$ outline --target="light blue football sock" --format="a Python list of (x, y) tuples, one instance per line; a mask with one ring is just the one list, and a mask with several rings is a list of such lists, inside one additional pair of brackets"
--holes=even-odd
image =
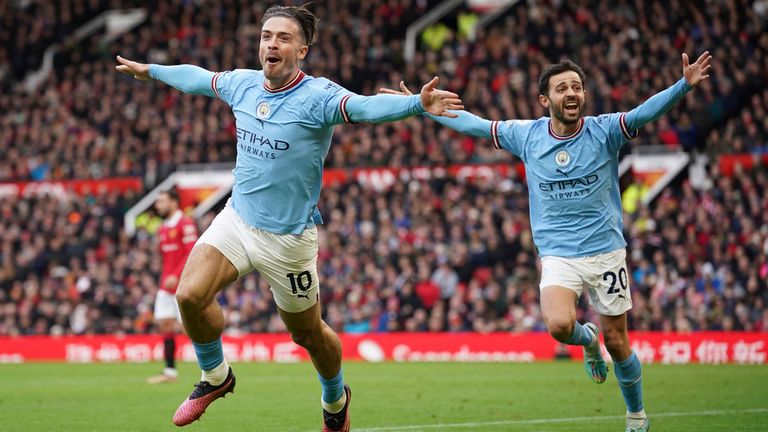
[(217, 366), (221, 364), (224, 360), (222, 344), (222, 339), (220, 338), (208, 343), (199, 343), (193, 342), (194, 349), (200, 369), (204, 371), (212, 370)]
[(594, 334), (585, 327), (578, 322), (575, 322), (574, 329), (569, 339), (564, 342), (569, 345), (576, 345), (587, 346), (591, 344), (594, 340)]
[(636, 413), (643, 410), (641, 364), (634, 351), (633, 351), (629, 358), (623, 361), (614, 361), (615, 374), (619, 382), (621, 391), (623, 395), (628, 411), (632, 413)]
[(322, 401), (329, 404), (338, 401), (344, 393), (344, 387), (341, 369), (336, 377), (329, 379), (324, 378), (318, 374), (318, 377), (322, 387)]

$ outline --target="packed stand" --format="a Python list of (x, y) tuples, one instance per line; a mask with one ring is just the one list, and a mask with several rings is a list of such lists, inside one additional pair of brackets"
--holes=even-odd
[[(706, 135), (708, 148), (751, 149), (765, 134), (768, 36), (761, 2), (732, 1), (705, 5), (635, 1), (613, 9), (604, 1), (514, 7), (508, 16), (469, 42), (465, 35), (448, 32), (441, 45), (426, 39), (412, 63), (401, 58), (406, 18), (417, 16), (435, 2), (385, 0), (366, 2), (335, 0), (314, 5), (324, 24), (305, 68), (308, 73), (327, 76), (364, 95), (404, 79), (414, 88), (435, 74), (445, 78), (443, 85), (461, 93), (469, 110), (492, 119), (538, 117), (536, 81), (542, 66), (567, 53), (586, 68), (591, 112), (624, 111), (679, 78), (679, 53), (710, 49), (716, 57), (713, 79), (657, 124), (645, 127), (639, 143), (680, 143), (687, 149), (698, 147)], [(320, 274), (327, 322), (339, 331), (519, 331), (544, 329), (538, 305), (538, 278), (524, 186), (512, 177), (496, 182), (468, 184), (445, 181), (398, 183), (384, 193), (349, 184), (324, 190), (320, 206), (327, 222), (321, 230)], [(224, 103), (180, 93), (161, 85), (141, 85), (114, 72), (114, 61), (96, 50), (64, 51), (57, 59), (58, 69), (35, 95), (27, 96), (16, 85), (11, 96), (0, 98), (0, 180), (94, 178), (141, 176), (147, 189), (157, 184), (181, 163), (233, 161), (234, 121)], [(122, 215), (135, 196), (101, 196), (63, 200), (1, 198), (0, 334), (141, 333), (151, 330), (151, 305), (157, 285), (159, 259), (150, 225), (130, 239), (121, 230)], [(686, 185), (668, 189), (654, 205), (626, 218), (636, 306), (629, 318), (632, 329), (715, 330), (768, 330), (766, 299), (766, 174), (761, 171), (728, 179), (712, 173), (717, 187), (701, 193)], [(262, 4), (242, 0), (199, 5), (168, 0), (151, 3), (150, 21), (112, 46), (116, 54), (163, 63), (192, 63), (218, 70), (255, 66)], [(326, 165), (330, 167), (442, 165), (452, 163), (511, 161), (511, 156), (491, 150), (491, 144), (460, 136), (425, 119), (389, 124), (339, 127)], [(230, 333), (284, 330), (264, 279), (250, 274), (220, 293)], [(593, 314), (582, 303), (579, 318)], [(213, 215), (199, 221), (203, 230)], [(677, 28), (695, 28), (689, 36)], [(648, 42), (637, 35), (656, 35)]]
[[(628, 110), (680, 78), (680, 52), (695, 56), (707, 48), (714, 54), (712, 77), (667, 116), (645, 127), (636, 144), (681, 144), (684, 149), (703, 149), (706, 140), (717, 142), (719, 136), (741, 135), (738, 118), (749, 114), (752, 97), (765, 91), (768, 72), (768, 23), (763, 2), (742, 0), (708, 3), (625, 2), (619, 7), (605, 0), (527, 4), (521, 1), (471, 40), (463, 18), (472, 12), (461, 8), (444, 20), (449, 24), (427, 30), (413, 61), (403, 59), (403, 39), (408, 24), (438, 1), (382, 0), (371, 1), (333, 0), (312, 5), (322, 22), (317, 43), (303, 68), (310, 74), (326, 76), (356, 92), (373, 95), (381, 86), (394, 87), (402, 78), (415, 90), (434, 75), (443, 77), (442, 85), (461, 94), (468, 109), (490, 119), (535, 118), (545, 114), (537, 101), (537, 78), (545, 65), (567, 55), (587, 70), (588, 113)], [(143, 175), (149, 188), (182, 163), (230, 162), (235, 158), (233, 118), (225, 104), (205, 97), (184, 95), (161, 84), (141, 84), (114, 72), (114, 57), (105, 55), (95, 40), (62, 52), (57, 58), (55, 72), (35, 94), (26, 96), (18, 85), (0, 103), (0, 180), (94, 178), (127, 175)], [(265, 4), (243, 0), (198, 3), (167, 0), (149, 3), (149, 21), (112, 44), (111, 54), (165, 64), (193, 63), (215, 71), (258, 66), (259, 27)], [(491, 143), (460, 136), (423, 118), (394, 124), (338, 127), (325, 166), (332, 167), (438, 165), (449, 163), (512, 161), (510, 154), (492, 151)], [(752, 147), (749, 135), (733, 148)], [(6, 67), (19, 59), (7, 54)]]
[[(209, 98), (186, 95), (161, 84), (142, 85), (115, 72), (114, 56), (105, 56), (98, 36), (56, 56), (54, 72), (34, 94), (27, 95), (19, 84), (11, 88), (12, 96), (0, 99), (0, 180), (99, 178), (130, 175), (145, 177), (147, 187), (152, 187), (181, 164), (231, 162), (235, 157), (235, 135), (234, 120), (226, 104)], [(211, 2), (184, 2), (165, 0), (146, 4), (149, 18), (145, 24), (125, 35), (112, 45), (111, 52), (125, 57), (166, 64), (191, 63), (214, 70), (227, 70), (246, 67), (258, 67), (258, 50), (261, 18), (266, 7), (265, 3), (242, 0)], [(332, 0), (312, 6), (324, 24), (307, 68), (310, 73), (333, 77), (354, 91), (361, 91), (363, 77), (383, 73), (404, 63), (389, 61), (391, 56), (400, 58), (402, 51), (402, 41), (408, 24), (439, 1), (380, 0), (361, 2), (350, 0)]]
[(461, 38), (449, 40), (440, 48), (432, 51), (424, 50), (417, 55), (427, 67), (418, 69), (420, 76), (405, 75), (407, 82), (423, 82), (431, 73), (451, 77), (450, 87), (462, 95), (465, 105), (473, 112), (490, 119), (535, 118), (545, 114), (538, 102), (538, 77), (546, 65), (564, 56), (569, 57), (581, 65), (586, 72), (587, 113), (625, 112), (681, 78), (681, 53), (686, 52), (694, 59), (706, 49), (714, 55), (712, 77), (665, 117), (646, 126), (636, 144), (680, 145), (686, 150), (701, 149), (710, 129), (722, 127), (726, 120), (736, 115), (752, 95), (765, 89), (768, 82), (768, 17), (764, 2), (733, 0), (721, 2), (692, 2), (630, 1), (619, 4), (605, 0), (587, 0), (578, 2), (519, 2), (506, 17), (482, 31), (474, 44)]
[[(756, 92), (748, 97), (749, 103), (738, 115), (728, 119), (723, 128), (712, 130), (707, 138), (706, 145), (706, 154), (714, 159), (721, 154), (759, 153), (764, 154), (768, 153), (768, 86), (760, 92)], [(765, 38), (768, 42), (768, 33)]]
[(135, 7), (143, 2), (124, 0), (62, 0), (54, 2), (42, 0), (19, 1), (15, 0), (0, 0), (0, 9), (3, 13), (0, 17), (0, 89), (8, 89), (12, 83), (21, 81), (27, 73), (36, 70), (41, 66), (45, 50), (55, 43), (61, 43), (71, 37), (73, 31), (102, 12), (109, 9), (122, 9)]
[[(472, 185), (438, 182), (398, 184), (386, 197), (352, 186), (342, 190), (326, 191), (325, 204), (332, 208), (321, 244), (321, 257), (328, 321), (334, 328), (349, 331), (539, 331), (545, 329), (538, 306), (538, 272), (529, 229), (526, 194), (515, 187), (500, 187), (497, 183)], [(768, 169), (763, 167), (751, 172), (739, 172), (733, 177), (720, 176), (713, 168), (714, 187), (704, 191), (694, 190), (688, 182), (666, 188), (655, 204), (626, 217), (626, 233), (630, 246), (628, 256), (634, 304), (629, 321), (631, 330), (697, 331), (704, 330), (768, 331)], [(578, 318), (597, 319), (582, 298)], [(508, 179), (502, 185), (517, 185)]]
[(628, 218), (627, 228), (632, 247), (630, 264), (637, 296), (630, 320), (632, 327), (639, 329), (687, 331), (694, 330), (768, 330), (768, 227), (768, 169), (763, 165), (751, 171), (737, 170), (734, 176), (721, 175), (714, 164), (709, 175), (714, 181), (713, 188), (697, 192), (687, 180), (680, 188), (665, 190), (651, 208), (645, 208)]
[(136, 201), (136, 195), (103, 193), (82, 198), (70, 194), (63, 198), (52, 194), (22, 198), (8, 194), (0, 198), (0, 323), (0, 335), (86, 333), (109, 333), (125, 331), (142, 331), (137, 314), (149, 312), (153, 297), (148, 297), (157, 284), (158, 262), (149, 241), (129, 238), (121, 226), (124, 213), (130, 202)]
[[(350, 183), (326, 189), (320, 206), (327, 220), (320, 230), (319, 270), (325, 319), (334, 329), (347, 332), (430, 331), (541, 331), (545, 329), (538, 304), (538, 265), (529, 225), (526, 187), (513, 177), (464, 183), (451, 180), (397, 182), (387, 192), (379, 192)], [(752, 172), (739, 172), (733, 177), (720, 176), (713, 170), (714, 186), (705, 192), (693, 189), (688, 182), (665, 189), (654, 204), (626, 217), (626, 235), (630, 243), (628, 257), (634, 306), (629, 316), (630, 329), (676, 331), (723, 330), (768, 331), (768, 170), (764, 166)], [(101, 197), (60, 202), (45, 198), (31, 201), (4, 198), (0, 206), (3, 213), (2, 284), (0, 303), (0, 334), (141, 333), (151, 330), (151, 305), (157, 285), (159, 257), (151, 224), (143, 226), (135, 238), (127, 238), (117, 224), (127, 198)], [(284, 331), (265, 279), (252, 273), (223, 290), (218, 297), (227, 319), (226, 334)], [(578, 318), (596, 318), (582, 298)], [(213, 213), (200, 220), (201, 230), (210, 223)]]

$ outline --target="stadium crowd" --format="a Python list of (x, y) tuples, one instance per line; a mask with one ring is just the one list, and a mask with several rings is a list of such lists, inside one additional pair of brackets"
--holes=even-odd
[(139, 6), (142, 2), (127, 0), (62, 0), (54, 2), (42, 0), (0, 0), (0, 11), (4, 11), (0, 17), (0, 89), (7, 89), (12, 82), (21, 80), (28, 72), (38, 69), (42, 63), (44, 51), (54, 43), (60, 43), (69, 39), (77, 28), (107, 9), (123, 9)]
[[(749, 102), (737, 115), (728, 119), (723, 128), (712, 130), (707, 138), (706, 145), (706, 153), (711, 157), (715, 157), (720, 154), (739, 153), (752, 153), (765, 154), (768, 150), (768, 87), (764, 87), (761, 92), (756, 92), (748, 98)], [(764, 38), (768, 45), (768, 34)]]
[[(544, 114), (537, 101), (537, 80), (543, 66), (565, 54), (583, 65), (586, 71), (590, 113), (627, 110), (679, 79), (680, 53), (710, 49), (715, 57), (713, 77), (695, 96), (696, 103), (685, 102), (666, 117), (646, 127), (637, 144), (679, 143), (686, 149), (722, 148), (749, 149), (753, 133), (765, 135), (765, 120), (752, 113), (752, 104), (765, 105), (764, 91), (768, 74), (768, 22), (764, 9), (745, 0), (704, 3), (625, 2), (614, 8), (605, 0), (546, 4), (521, 2), (471, 40), (462, 32), (448, 30), (440, 45), (424, 43), (410, 62), (403, 59), (403, 36), (409, 22), (429, 8), (436, 1), (380, 0), (365, 2), (334, 0), (314, 5), (323, 25), (304, 67), (309, 74), (327, 76), (356, 92), (371, 94), (383, 86), (395, 86), (401, 78), (415, 88), (435, 74), (444, 78), (443, 85), (461, 94), (468, 109), (490, 119), (534, 118)], [(33, 95), (26, 95), (18, 84), (0, 102), (0, 180), (92, 178), (144, 175), (150, 187), (180, 164), (234, 160), (234, 124), (225, 104), (214, 100), (181, 94), (161, 84), (141, 86), (114, 72), (114, 61), (95, 39), (62, 51), (48, 80)], [(198, 3), (166, 0), (151, 3), (148, 22), (119, 39), (107, 51), (127, 57), (167, 64), (192, 63), (214, 70), (257, 67), (258, 31), (263, 4), (241, 0)], [(326, 165), (330, 167), (439, 165), (446, 163), (510, 161), (512, 157), (485, 144), (449, 132), (428, 121), (420, 120), (387, 125), (338, 128)], [(20, 54), (13, 50), (2, 63), (7, 68)]]
[[(369, 95), (402, 79), (414, 87), (439, 74), (443, 86), (459, 92), (469, 110), (489, 118), (533, 118), (544, 114), (537, 104), (537, 78), (544, 65), (566, 54), (586, 68), (590, 113), (630, 109), (679, 78), (679, 54), (709, 48), (717, 59), (712, 79), (660, 122), (645, 127), (636, 145), (661, 143), (709, 153), (764, 151), (768, 145), (768, 40), (765, 2), (740, 0), (717, 2), (621, 2), (619, 8), (606, 0), (520, 4), (472, 39), (452, 30), (438, 43), (424, 43), (410, 62), (403, 59), (403, 36), (408, 23), (438, 2), (423, 0), (331, 0), (313, 5), (323, 25), (304, 70), (333, 79), (353, 91)], [(538, 306), (537, 256), (531, 241), (525, 187), (514, 177), (495, 182), (401, 181), (384, 193), (349, 184), (324, 189), (320, 205), (327, 223), (321, 230), (320, 272), (326, 319), (335, 329), (347, 331), (519, 331), (544, 329)], [(61, 14), (75, 24), (108, 6), (125, 6), (131, 2), (71, 0), (51, 9), (44, 4), (1, 18), (0, 82), (15, 83), (0, 101), (0, 181), (141, 176), (149, 190), (182, 163), (232, 161), (235, 153), (233, 116), (222, 102), (183, 94), (160, 85), (140, 86), (113, 72), (114, 61), (93, 41), (63, 50), (49, 79), (31, 96), (17, 85), (21, 75), (38, 64), (18, 58), (24, 52), (37, 53), (67, 28)], [(150, 228), (130, 238), (121, 229), (123, 212), (137, 197), (107, 195), (0, 199), (0, 334), (141, 333), (150, 330), (159, 259)], [(635, 306), (630, 316), (631, 329), (715, 330), (768, 330), (768, 219), (768, 176), (760, 169), (728, 178), (712, 173), (714, 188), (700, 192), (684, 182), (668, 188), (654, 204), (626, 217)], [(149, 22), (113, 43), (108, 53), (160, 63), (191, 63), (217, 70), (256, 66), (262, 2), (227, 0), (204, 2), (163, 0), (149, 4)], [(513, 162), (513, 158), (483, 141), (463, 137), (424, 119), (391, 124), (338, 127), (326, 167), (443, 165), (448, 163)], [(259, 275), (249, 275), (220, 293), (230, 332), (282, 331), (268, 288)], [(50, 24), (11, 44), (13, 24), (33, 21), (30, 14)], [(203, 230), (213, 215), (200, 221)], [(583, 304), (579, 313), (592, 314)]]
[[(321, 228), (319, 269), (326, 320), (335, 329), (350, 332), (385, 331), (540, 331), (545, 329), (538, 306), (538, 269), (528, 221), (527, 191), (514, 177), (465, 183), (453, 180), (399, 181), (387, 192), (378, 192), (351, 182), (325, 190), (321, 204), (327, 223)], [(668, 187), (651, 206), (626, 215), (626, 233), (630, 246), (628, 255), (634, 304), (629, 327), (641, 330), (768, 330), (768, 171), (764, 166), (752, 172), (740, 171), (732, 177), (720, 177), (710, 190), (696, 191), (686, 181), (679, 187)], [(1, 200), (2, 265), (0, 299), (0, 334), (144, 332), (151, 327), (151, 306), (157, 286), (159, 255), (150, 229), (141, 229), (134, 238), (127, 237), (118, 225), (128, 197), (104, 196), (62, 202), (50, 198)], [(219, 296), (231, 333), (282, 330), (266, 280), (252, 273), (225, 289)], [(584, 302), (579, 317), (594, 318)], [(211, 221), (212, 213), (201, 220), (202, 229)]]

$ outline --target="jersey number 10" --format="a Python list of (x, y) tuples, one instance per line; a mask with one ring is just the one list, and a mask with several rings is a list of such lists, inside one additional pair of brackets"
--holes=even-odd
[(286, 275), (289, 279), (291, 284), (293, 295), (298, 294), (298, 289), (305, 292), (311, 287), (312, 283), (312, 279), (310, 271), (303, 271), (297, 275), (293, 273), (289, 273)]

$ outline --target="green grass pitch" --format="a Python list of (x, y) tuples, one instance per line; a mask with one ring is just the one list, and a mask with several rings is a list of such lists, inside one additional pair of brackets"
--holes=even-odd
[[(542, 362), (530, 364), (390, 363), (345, 363), (345, 380), (353, 387), (352, 422), (354, 432), (484, 431), (624, 431), (624, 406), (612, 371), (606, 384), (592, 384), (578, 362)], [(0, 419), (1, 431), (178, 431), (170, 420), (178, 404), (188, 395), (199, 375), (195, 364), (187, 363), (180, 365), (180, 378), (177, 383), (149, 386), (143, 380), (161, 369), (161, 364), (42, 364), (0, 365)], [(768, 431), (768, 366), (644, 365), (643, 374), (646, 411), (652, 416), (652, 431)], [(235, 394), (214, 403), (200, 421), (185, 427), (183, 431), (320, 431), (320, 388), (311, 364), (266, 364), (250, 363), (233, 365), (238, 379)]]

